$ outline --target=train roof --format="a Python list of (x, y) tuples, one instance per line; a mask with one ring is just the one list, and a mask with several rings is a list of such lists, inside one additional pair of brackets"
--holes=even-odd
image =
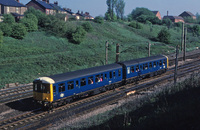
[(139, 64), (138, 63), (140, 64), (141, 63), (153, 62), (151, 61), (160, 60), (166, 58), (164, 55), (157, 55), (159, 56), (154, 56), (142, 58), (138, 59), (132, 60), (121, 62), (122, 63), (127, 66)]
[(84, 77), (97, 74), (100, 73), (106, 72), (107, 71), (111, 71), (113, 70), (122, 68), (122, 66), (116, 63), (107, 65), (101, 66), (99, 66), (91, 68), (80, 70), (70, 72), (54, 75), (48, 77), (52, 79), (56, 82), (60, 82), (73, 79), (77, 78)]

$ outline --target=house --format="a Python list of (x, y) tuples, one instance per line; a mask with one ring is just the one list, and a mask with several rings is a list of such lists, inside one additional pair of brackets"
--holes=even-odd
[(55, 7), (53, 7), (49, 4), (49, 0), (31, 0), (31, 1), (26, 4), (26, 5), (28, 8), (32, 7), (41, 11), (42, 12), (43, 12), (48, 15), (52, 14), (50, 15), (52, 15), (56, 13), (56, 10), (53, 8)]
[(80, 12), (79, 10), (76, 14), (78, 20), (82, 18), (83, 19), (88, 19), (86, 20), (90, 19), (94, 19), (94, 17), (93, 17), (88, 13), (90, 12), (85, 12), (84, 14), (82, 10), (80, 14)]
[(55, 4), (50, 3), (48, 4), (54, 8), (52, 9), (56, 11), (56, 13), (67, 14), (67, 13), (64, 9), (59, 6), (58, 7), (58, 2), (57, 1), (53, 3)]
[(88, 13), (90, 12), (85, 12), (84, 16), (85, 14), (85, 19), (94, 19), (94, 17), (93, 17)]
[(185, 17), (191, 17), (192, 19), (196, 19), (196, 16), (190, 12), (189, 11), (185, 11), (178, 16), (180, 16), (184, 18)]
[(159, 11), (152, 11), (156, 16), (157, 18), (158, 16), (158, 19), (162, 20), (162, 19), (161, 15)]
[(182, 17), (178, 16), (164, 16), (163, 19), (167, 19), (167, 18), (171, 20), (171, 21), (175, 23), (179, 22), (183, 22), (184, 24), (184, 19)]
[(24, 16), (24, 13), (27, 9), (27, 7), (19, 2), (19, 0), (0, 0), (0, 10), (1, 18), (3, 14), (11, 14), (15, 17), (16, 21), (17, 21)]

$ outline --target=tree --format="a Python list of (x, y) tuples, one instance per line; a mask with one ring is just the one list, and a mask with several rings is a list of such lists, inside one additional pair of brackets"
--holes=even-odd
[(0, 29), (0, 43), (3, 43), (3, 33)]
[(162, 20), (162, 24), (166, 25), (169, 29), (172, 25), (172, 21), (168, 18)]
[(11, 28), (10, 24), (6, 23), (0, 23), (0, 29), (3, 33), (4, 36), (10, 36), (12, 32), (12, 26)]
[(167, 29), (166, 28), (162, 28), (164, 29), (160, 29), (162, 30), (159, 32), (157, 37), (160, 42), (166, 43), (170, 43), (170, 40), (171, 36)]
[(94, 31), (93, 30), (93, 28), (90, 22), (86, 22), (82, 24), (83, 27), (85, 31), (90, 32)]
[(114, 10), (117, 0), (107, 0), (106, 3), (108, 7), (108, 9), (105, 15), (105, 19), (108, 20), (116, 20), (116, 16), (115, 15)]
[(195, 25), (189, 29), (192, 31), (194, 37), (195, 36), (200, 36), (200, 26), (199, 25)]
[(4, 14), (3, 17), (3, 23), (6, 23), (11, 24), (15, 23), (15, 18), (10, 14)]
[(20, 20), (20, 23), (24, 24), (26, 28), (26, 29), (28, 32), (32, 32), (38, 30), (38, 26), (36, 22), (35, 23), (32, 19), (24, 18)]
[(33, 13), (29, 13), (25, 15), (25, 18), (29, 19), (34, 22), (38, 25), (38, 19)]
[(13, 30), (11, 34), (12, 37), (18, 39), (23, 39), (27, 33), (26, 28), (22, 23), (16, 23), (12, 25), (12, 28)]
[(94, 22), (102, 24), (104, 23), (104, 21), (103, 17), (99, 16), (98, 16), (94, 18)]
[(86, 33), (86, 31), (84, 30), (82, 26), (78, 26), (80, 27), (77, 27), (76, 31), (72, 34), (72, 42), (78, 44), (79, 44), (84, 40)]
[(138, 8), (138, 7), (131, 12), (132, 19), (138, 19), (136, 18), (142, 15), (145, 15), (150, 17), (151, 16), (155, 16), (153, 12), (146, 8)]
[(46, 29), (52, 33), (57, 36), (61, 36), (61, 37), (66, 35), (67, 29), (66, 23), (62, 20), (58, 19), (54, 16), (52, 15), (53, 16), (49, 16), (50, 22), (46, 28)]
[(119, 19), (123, 19), (124, 15), (124, 12), (125, 4), (124, 0), (117, 0), (116, 3), (115, 7), (118, 20)]

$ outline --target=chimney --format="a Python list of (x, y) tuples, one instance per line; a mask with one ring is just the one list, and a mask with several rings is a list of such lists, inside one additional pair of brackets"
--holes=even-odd
[(168, 10), (167, 13), (167, 17), (169, 13), (169, 12)]
[(77, 13), (79, 14), (80, 13), (79, 9)]
[(20, 3), (19, 0), (15, 0), (19, 3)]
[(53, 3), (56, 5), (58, 5), (58, 1), (57, 1)]
[(83, 14), (83, 11), (81, 11), (81, 14)]
[(47, 1), (45, 2), (49, 4), (49, 0), (45, 0)]

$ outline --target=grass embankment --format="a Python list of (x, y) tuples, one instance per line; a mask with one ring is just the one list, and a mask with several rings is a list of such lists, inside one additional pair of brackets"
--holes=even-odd
[[(120, 43), (120, 61), (128, 60), (142, 57), (146, 57), (148, 54), (147, 41), (154, 43), (151, 48), (151, 55), (162, 54), (167, 54), (174, 51), (175, 46), (180, 43), (181, 29), (179, 28), (174, 28), (169, 30), (172, 35), (172, 43), (174, 44), (167, 45), (163, 43), (155, 42), (151, 41), (151, 39), (155, 38), (163, 26), (153, 25), (151, 30), (149, 25), (143, 25), (143, 29), (134, 29), (126, 25), (129, 23), (106, 22), (103, 24), (98, 24), (92, 22), (93, 32), (87, 34), (85, 41), (79, 45), (73, 44), (69, 42), (66, 38), (55, 37), (44, 32), (34, 32), (30, 33), (22, 40), (18, 40), (8, 37), (4, 37), (4, 41), (0, 47), (0, 87), (2, 87), (8, 83), (14, 83), (18, 82), (23, 84), (32, 82), (36, 78), (42, 76), (46, 76), (80, 69), (87, 68), (95, 66), (103, 65), (105, 60), (105, 42), (109, 40), (109, 43)], [(199, 46), (199, 42), (200, 38), (196, 37), (191, 37), (188, 40), (189, 46), (188, 50), (193, 49), (197, 46)], [(109, 51), (109, 58), (108, 56), (109, 63), (114, 63), (115, 59), (115, 44), (110, 44)], [(74, 24), (79, 25), (83, 22), (76, 22), (68, 24), (70, 25)], [(192, 35), (189, 32), (188, 35)]]
[(152, 94), (148, 94), (141, 99), (133, 100), (111, 111), (106, 112), (82, 121), (68, 126), (67, 129), (71, 127), (71, 129), (84, 129), (93, 130), (93, 129), (97, 130), (108, 129), (112, 130), (117, 129), (128, 129), (132, 130), (151, 129), (161, 130), (166, 129), (166, 130), (171, 129), (200, 129), (200, 125), (199, 123), (200, 119), (199, 114), (200, 116), (200, 95), (199, 97), (200, 89), (200, 74), (195, 74), (190, 78), (179, 84), (175, 86), (166, 86), (165, 89)]

